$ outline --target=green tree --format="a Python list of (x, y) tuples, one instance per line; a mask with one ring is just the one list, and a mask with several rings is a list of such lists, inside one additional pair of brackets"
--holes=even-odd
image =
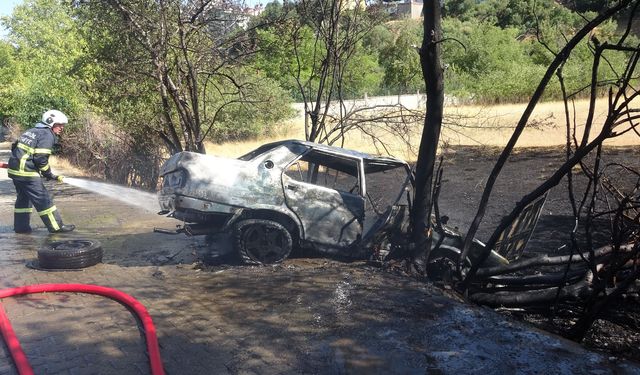
[[(295, 100), (300, 101), (304, 100), (304, 95), (320, 84), (315, 70), (321, 56), (320, 50), (324, 45), (323, 41), (318, 41), (313, 28), (307, 25), (301, 25), (299, 19), (290, 18), (285, 21), (257, 31), (256, 36), (259, 51), (253, 59), (253, 64), (258, 70), (279, 83), (289, 94)], [(377, 56), (369, 51), (360, 40), (355, 40), (349, 56), (349, 60), (343, 68), (343, 75), (341, 81), (344, 98), (362, 97), (365, 93), (377, 93), (379, 87), (382, 80), (383, 72), (378, 63)], [(305, 92), (301, 91), (299, 81), (306, 82)]]
[(477, 4), (477, 0), (449, 0), (444, 2), (444, 6), (442, 10), (443, 14), (441, 15), (446, 18), (449, 17), (458, 19), (463, 21), (467, 21), (474, 18), (476, 16)]
[(445, 18), (455, 18), (461, 21), (478, 21), (492, 24), (503, 28), (512, 27), (516, 28), (522, 32), (526, 32), (535, 28), (538, 22), (543, 21), (551, 21), (555, 23), (562, 23), (569, 22), (574, 15), (571, 11), (557, 2), (552, 0), (487, 0), (483, 1), (467, 0), (453, 0), (445, 2), (444, 11)]
[[(562, 71), (565, 78), (566, 90), (571, 94), (576, 94), (582, 96), (588, 94), (583, 90), (589, 86), (592, 80), (590, 69), (585, 69), (585, 62), (593, 60), (594, 47), (603, 43), (614, 44), (620, 39), (621, 35), (619, 31), (617, 22), (613, 20), (606, 20), (591, 32), (590, 38), (580, 41), (572, 52), (571, 58), (564, 63)], [(521, 42), (526, 47), (526, 54), (531, 62), (539, 69), (544, 66), (548, 66), (566, 42), (566, 36), (580, 28), (578, 22), (567, 24), (552, 24), (548, 22), (541, 22), (537, 34), (537, 38), (529, 38)], [(598, 81), (615, 80), (619, 73), (625, 69), (626, 61), (624, 54), (616, 53), (606, 50), (603, 57), (608, 61), (598, 69)], [(558, 80), (551, 81), (545, 93), (545, 98), (561, 99), (561, 90)], [(633, 36), (629, 36), (628, 40), (632, 42), (638, 39)], [(595, 17), (595, 14), (585, 14), (589, 18)]]
[(17, 63), (18, 70), (11, 86), (12, 100), (6, 99), (11, 107), (6, 109), (7, 113), (18, 120), (23, 126), (27, 126), (38, 120), (41, 114), (47, 109), (58, 108), (73, 117), (87, 105), (82, 90), (82, 63), (85, 44), (71, 15), (72, 10), (67, 3), (57, 0), (27, 0), (24, 4), (17, 6), (10, 18), (5, 19), (5, 23), (9, 30), (8, 41), (14, 47), (13, 58)]
[[(243, 102), (235, 102), (225, 107), (218, 117), (218, 125), (211, 129), (210, 137), (218, 141), (253, 139), (263, 136), (269, 136), (275, 130), (275, 126), (282, 120), (283, 116), (293, 116), (294, 112), (291, 106), (289, 97), (283, 89), (274, 81), (265, 77), (260, 77), (260, 84), (254, 87), (252, 96), (261, 99), (250, 104)], [(254, 79), (252, 70), (245, 68), (240, 76), (245, 75), (250, 79)]]
[[(304, 103), (305, 111), (305, 135), (307, 140), (331, 144), (343, 138), (345, 131), (350, 127), (345, 122), (349, 117), (345, 110), (344, 100), (349, 98), (349, 86), (359, 76), (348, 72), (361, 68), (353, 65), (354, 58), (362, 47), (362, 41), (365, 35), (383, 20), (381, 12), (367, 12), (364, 1), (357, 1), (353, 3), (346, 3), (340, 0), (299, 0), (297, 11), (300, 16), (300, 23), (292, 28), (291, 38), (295, 61), (294, 76)], [(307, 27), (311, 29), (313, 38), (311, 42), (297, 38), (298, 31)], [(313, 59), (305, 64), (301, 58), (309, 49), (304, 50), (300, 49), (305, 43), (311, 45)], [(340, 109), (335, 117), (329, 113), (333, 101), (339, 102)]]
[(419, 43), (418, 37), (405, 31), (399, 34), (394, 42), (388, 44), (381, 49), (380, 54), (380, 62), (384, 69), (384, 77), (383, 84), (386, 89), (399, 94), (403, 93), (414, 92), (424, 87), (424, 80), (420, 72), (420, 60), (417, 47)]
[(16, 99), (14, 94), (17, 84), (20, 80), (20, 70), (14, 59), (14, 48), (6, 42), (0, 40), (0, 120), (7, 118), (13, 115), (15, 106), (14, 100)]
[(266, 4), (264, 10), (257, 16), (252, 18), (249, 23), (249, 28), (265, 29), (279, 23), (284, 19), (297, 17), (295, 6), (294, 2), (286, 0), (283, 2), (276, 0)]
[(565, 5), (576, 11), (581, 12), (591, 11), (598, 12), (604, 9), (611, 4), (611, 0), (573, 0), (569, 1), (564, 1)]
[(344, 87), (344, 98), (360, 98), (367, 94), (372, 95), (378, 93), (384, 77), (384, 69), (380, 66), (377, 57), (370, 53), (358, 43), (358, 47), (349, 61), (349, 64), (342, 79)]
[(363, 39), (363, 46), (372, 54), (378, 54), (380, 49), (384, 46), (394, 43), (395, 38), (394, 34), (390, 28), (388, 24), (379, 24), (372, 28), (369, 33), (366, 34)]
[[(260, 114), (258, 103), (267, 103), (268, 97), (261, 97), (257, 88), (264, 84), (259, 75), (245, 75), (246, 58), (254, 53), (254, 46), (247, 37), (248, 33), (239, 28), (238, 16), (228, 13), (226, 8), (213, 1), (187, 2), (176, 0), (147, 3), (136, 1), (111, 0), (103, 2), (77, 2), (80, 18), (91, 26), (89, 30), (102, 38), (91, 42), (95, 55), (105, 58), (101, 73), (105, 99), (124, 97), (133, 108), (145, 103), (154, 105), (142, 112), (148, 120), (142, 124), (147, 132), (162, 139), (170, 153), (186, 150), (204, 152), (204, 140), (212, 134), (216, 134), (215, 128), (225, 116), (225, 112), (237, 107)], [(120, 48), (116, 59), (106, 57)], [(142, 103), (135, 95), (143, 90)], [(123, 81), (132, 86), (115, 84), (108, 83)], [(287, 114), (285, 109), (280, 112), (280, 119)]]
[(453, 82), (454, 95), (463, 95), (470, 92), (476, 100), (488, 102), (509, 101), (517, 101), (526, 99), (544, 67), (535, 65), (527, 54), (527, 45), (517, 40), (518, 29), (512, 28), (503, 29), (490, 24), (471, 21), (467, 22), (462, 22), (452, 19), (446, 19), (443, 23), (445, 37), (459, 42), (453, 42), (443, 43), (443, 54), (445, 62), (448, 66), (447, 77), (451, 77)]
[(288, 92), (289, 96), (298, 101), (303, 100), (299, 90), (295, 77), (296, 73), (308, 79), (310, 75), (310, 68), (313, 64), (313, 31), (308, 27), (303, 26), (298, 28), (296, 20), (292, 19), (265, 29), (258, 30), (256, 36), (259, 53), (254, 56), (253, 63), (260, 73), (278, 82), (278, 84)]

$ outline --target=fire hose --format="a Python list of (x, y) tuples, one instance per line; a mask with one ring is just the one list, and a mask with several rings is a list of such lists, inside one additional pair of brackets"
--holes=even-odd
[[(9, 297), (29, 294), (51, 292), (71, 292), (92, 294), (99, 295), (110, 298), (126, 306), (136, 313), (143, 326), (149, 358), (151, 371), (152, 375), (164, 375), (164, 371), (160, 355), (159, 347), (155, 328), (150, 315), (144, 306), (134, 298), (127, 294), (118, 290), (102, 286), (86, 284), (38, 284), (34, 285), (4, 289), (0, 289), (0, 299)], [(32, 375), (34, 373), (18, 340), (12, 328), (4, 310), (0, 303), (0, 332), (5, 341), (20, 375)]]

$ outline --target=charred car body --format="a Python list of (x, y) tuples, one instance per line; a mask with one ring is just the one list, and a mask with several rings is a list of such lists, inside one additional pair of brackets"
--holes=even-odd
[[(309, 248), (324, 254), (352, 258), (370, 258), (383, 259), (395, 249), (405, 247), (410, 215), (413, 180), (411, 169), (405, 161), (389, 157), (381, 157), (346, 149), (297, 140), (287, 140), (264, 145), (237, 159), (231, 159), (189, 152), (176, 153), (160, 169), (163, 181), (159, 196), (160, 212), (185, 222), (178, 231), (191, 235), (224, 233), (231, 234), (231, 243), (246, 263), (262, 264), (276, 263), (286, 259), (294, 247)], [(447, 228), (442, 240), (433, 241), (438, 247), (432, 257), (435, 267), (458, 257), (463, 238), (459, 233)], [(506, 259), (492, 251), (484, 265), (493, 266), (507, 263)], [(482, 243), (474, 240), (474, 247), (483, 248)], [(472, 251), (470, 256), (472, 260), (481, 251)]]
[[(313, 248), (323, 253), (359, 258), (370, 254), (372, 243), (381, 236), (389, 238), (396, 231), (406, 231), (408, 216), (408, 195), (412, 186), (411, 170), (406, 162), (395, 158), (374, 156), (341, 148), (294, 140), (266, 144), (236, 160), (188, 152), (175, 153), (161, 168), (163, 183), (158, 196), (162, 212), (185, 222), (182, 231), (190, 234), (233, 233), (234, 246), (247, 263), (276, 263), (286, 258), (293, 247)], [(382, 193), (390, 190), (376, 185), (391, 183), (398, 187), (391, 197)]]

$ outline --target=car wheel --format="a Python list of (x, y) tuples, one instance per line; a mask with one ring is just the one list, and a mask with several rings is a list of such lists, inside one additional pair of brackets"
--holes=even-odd
[(247, 219), (238, 223), (235, 228), (236, 248), (243, 261), (248, 264), (272, 264), (281, 262), (288, 257), (292, 249), (292, 237), (288, 230), (280, 224), (274, 221), (258, 219)]
[(426, 268), (427, 276), (433, 281), (443, 281), (448, 283), (460, 279), (460, 276), (465, 277), (470, 265), (468, 258), (465, 261), (461, 271), (462, 275), (457, 275), (457, 264), (459, 256), (459, 252), (443, 246), (433, 250), (429, 255)]
[(77, 269), (92, 266), (102, 261), (103, 252), (100, 242), (93, 240), (67, 240), (53, 242), (38, 250), (38, 263), (40, 268), (49, 269)]

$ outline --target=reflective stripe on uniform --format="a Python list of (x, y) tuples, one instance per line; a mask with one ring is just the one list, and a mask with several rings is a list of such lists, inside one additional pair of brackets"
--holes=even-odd
[(35, 150), (33, 148), (22, 143), (18, 143), (17, 146), (19, 148), (29, 153), (33, 154)]
[(26, 153), (20, 158), (19, 169), (21, 171), (25, 171), (26, 166), (26, 162), (30, 155), (31, 154)]
[(25, 177), (40, 177), (40, 174), (37, 172), (21, 171), (10, 169), (8, 169), (8, 174), (16, 176)]
[(51, 149), (37, 148), (33, 148), (22, 143), (18, 143), (17, 147), (25, 151), (30, 154), (52, 154), (52, 150)]
[(29, 213), (33, 212), (33, 208), (14, 208), (14, 212), (17, 213)]
[(41, 216), (47, 215), (53, 213), (57, 209), (55, 205), (51, 207), (42, 211), (40, 211), (37, 213)]
[(41, 217), (43, 216), (47, 216), (51, 224), (51, 229), (56, 230), (60, 229), (59, 225), (57, 222), (53, 213), (57, 210), (56, 206), (53, 206), (48, 209), (41, 211), (37, 212)]
[[(42, 148), (33, 148), (23, 143), (18, 143), (17, 147), (26, 152), (22, 156), (19, 161), (19, 166), (18, 170), (13, 169), (9, 169), (8, 173), (15, 176), (26, 177), (40, 177), (40, 173), (33, 171), (27, 171), (26, 164), (29, 158), (34, 154), (51, 154), (53, 150)], [(41, 171), (46, 171), (50, 169), (49, 163), (38, 169)]]

